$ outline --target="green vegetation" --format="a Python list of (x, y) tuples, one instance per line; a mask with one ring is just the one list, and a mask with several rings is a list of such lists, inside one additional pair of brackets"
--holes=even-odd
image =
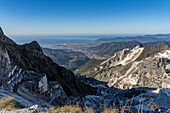
[(63, 53), (66, 51), (61, 50), (57, 50), (47, 49), (43, 49), (44, 54), (50, 57), (50, 59), (51, 57), (53, 61), (60, 65), (68, 65), (69, 61), (70, 60), (71, 60), (73, 59), (66, 54)]
[(94, 68), (98, 66), (99, 64), (100, 66), (100, 62), (101, 63), (105, 60), (90, 59), (92, 60), (90, 60), (86, 63), (81, 66), (75, 71), (74, 70), (75, 75), (87, 75), (87, 77), (91, 77), (93, 74)]
[(137, 46), (137, 45), (141, 45), (141, 43), (136, 41), (131, 41), (127, 42), (118, 42), (104, 43), (94, 47), (90, 47), (89, 50), (90, 51), (91, 51), (95, 54), (101, 57), (103, 57), (107, 58), (113, 56), (115, 52), (116, 52), (120, 51), (126, 48), (130, 48), (131, 49)]
[(144, 47), (148, 47), (152, 46), (157, 47), (165, 43), (169, 45), (170, 45), (170, 41), (159, 41), (153, 42), (141, 43), (137, 41), (129, 41), (127, 42), (113, 42), (103, 43), (99, 45), (94, 47), (90, 47), (88, 50), (92, 52), (92, 54), (94, 54), (98, 56), (108, 58), (114, 55), (114, 53), (122, 50), (126, 48), (132, 49), (133, 48), (137, 46), (138, 45), (140, 45)]
[(78, 58), (70, 61), (68, 65), (69, 66), (66, 66), (67, 69), (75, 71), (73, 70), (75, 70), (82, 65), (89, 61), (89, 58), (85, 58), (81, 57), (83, 58)]
[(163, 41), (158, 41), (154, 42), (150, 42), (144, 43), (141, 44), (145, 47), (152, 47), (150, 46), (158, 47), (163, 44), (166, 43), (170, 45), (170, 40), (169, 42)]
[(51, 57), (53, 61), (58, 64), (65, 67), (66, 68), (72, 71), (76, 70), (78, 67), (82, 65), (88, 61), (89, 61), (89, 58), (86, 57), (84, 53), (72, 51), (71, 50), (67, 50), (51, 49), (43, 48), (43, 50), (44, 54), (50, 57), (50, 59)]

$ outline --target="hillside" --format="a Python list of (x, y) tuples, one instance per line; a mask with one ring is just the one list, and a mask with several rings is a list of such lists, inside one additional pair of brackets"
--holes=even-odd
[(131, 49), (138, 45), (140, 45), (146, 47), (146, 46), (148, 47), (152, 46), (157, 47), (164, 43), (168, 43), (166, 44), (170, 45), (170, 41), (161, 41), (149, 42), (143, 43), (136, 41), (129, 41), (125, 42), (115, 42), (103, 43), (94, 47), (90, 47), (86, 50), (90, 53), (95, 56), (97, 56), (103, 58), (108, 58), (114, 55), (114, 53), (122, 50), (127, 48)]
[(151, 42), (143, 43), (141, 44), (145, 47), (149, 47), (152, 46), (157, 47), (165, 43), (169, 45), (170, 45), (170, 41), (154, 41), (156, 42)]
[[(145, 113), (152, 112), (154, 108), (148, 108), (149, 105), (154, 103), (157, 107), (155, 110), (164, 112), (168, 111), (170, 105), (169, 101), (169, 89), (161, 89), (164, 88), (169, 88), (170, 58), (170, 52), (168, 44), (164, 44), (156, 48), (151, 48), (145, 50), (145, 48), (140, 46), (139, 45), (132, 49), (125, 49), (115, 53), (115, 55), (103, 61), (93, 59), (86, 63), (84, 69), (80, 70), (80, 73), (88, 71), (89, 69), (95, 73), (95, 78), (86, 78), (86, 76), (76, 76), (70, 71), (53, 62), (49, 57), (45, 56), (39, 44), (35, 41), (22, 45), (18, 45), (13, 41), (3, 34), (3, 32), (0, 28), (0, 63), (1, 61), (0, 70), (0, 104), (12, 102), (11, 106), (14, 113), (22, 112), (26, 113), (33, 112), (61, 112), (61, 108), (65, 113), (66, 111), (75, 112), (75, 103), (77, 103), (76, 108), (81, 109), (77, 112), (84, 112), (86, 107), (91, 112), (101, 112), (107, 109), (121, 111), (119, 112), (129, 111), (138, 112), (139, 110)], [(10, 112), (11, 109), (7, 109), (1, 106), (0, 112)], [(136, 60), (142, 55), (142, 60)], [(4, 102), (5, 98), (10, 101)], [(154, 53), (149, 51), (153, 49)], [(99, 68), (92, 69), (94, 67), (99, 67)], [(162, 88), (156, 90), (155, 88)], [(70, 55), (72, 53), (66, 53)], [(140, 107), (142, 104), (143, 108)], [(113, 86), (115, 87), (108, 87)], [(57, 107), (50, 107), (55, 106)]]
[[(108, 85), (123, 89), (135, 87), (142, 87), (165, 88), (170, 87), (168, 83), (170, 79), (166, 79), (169, 78), (170, 71), (169, 69), (170, 61), (170, 49), (168, 44), (166, 43), (165, 43), (157, 47), (150, 46), (152, 47), (146, 47), (136, 46), (135, 48), (131, 49), (124, 49), (121, 51), (117, 52), (111, 57), (102, 62), (96, 66), (92, 67), (88, 70), (85, 72), (90, 72), (91, 76), (100, 81), (108, 82)], [(87, 64), (84, 66), (88, 67)], [(84, 67), (80, 67), (79, 69), (83, 68)]]
[(126, 48), (130, 48), (131, 49), (138, 45), (142, 44), (141, 43), (137, 41), (130, 41), (128, 42), (118, 42), (104, 43), (97, 46), (88, 48), (88, 52), (89, 51), (94, 54), (98, 56), (107, 58), (113, 56), (115, 52), (121, 51), (122, 50)]
[(87, 75), (87, 77), (91, 77), (92, 74), (93, 76), (93, 72), (92, 72), (94, 67), (98, 66), (98, 65), (104, 61), (105, 60), (90, 59), (92, 60), (90, 60), (86, 63), (80, 66), (79, 68), (74, 71), (75, 75)]
[(77, 68), (85, 63), (90, 60), (84, 53), (80, 52), (78, 52), (70, 50), (53, 49), (44, 48), (43, 49), (44, 54), (48, 56), (56, 63), (62, 66), (63, 66), (68, 69), (72, 71), (76, 70)]
[(4, 95), (5, 96), (12, 96), (16, 98), (15, 100), (19, 103), (19, 105), (26, 107), (30, 107), (32, 105), (37, 104), (41, 106), (59, 105), (63, 105), (67, 103), (68, 102), (74, 101), (74, 99), (72, 100), (68, 97), (74, 97), (79, 98), (83, 97), (88, 94), (96, 94), (96, 89), (82, 82), (76, 78), (72, 72), (64, 68), (53, 62), (49, 57), (45, 56), (41, 48), (37, 42), (35, 41), (22, 45), (18, 45), (4, 34), (1, 28), (0, 29), (0, 59), (1, 63), (0, 74), (0, 96)]

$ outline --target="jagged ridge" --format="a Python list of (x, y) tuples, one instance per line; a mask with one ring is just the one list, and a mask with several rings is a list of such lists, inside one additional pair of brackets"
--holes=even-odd
[(12, 62), (19, 67), (24, 69), (27, 70), (32, 70), (39, 73), (44, 73), (47, 75), (47, 79), (50, 81), (56, 81), (61, 85), (68, 96), (84, 96), (88, 94), (95, 94), (96, 92), (96, 90), (90, 86), (83, 83), (75, 78), (73, 73), (71, 71), (67, 70), (63, 67), (61, 67), (55, 63), (48, 57), (44, 55), (41, 48), (37, 42), (35, 41), (32, 42), (27, 44), (22, 45), (18, 45), (13, 41), (4, 35), (4, 34), (1, 28), (0, 45), (2, 48), (6, 48), (7, 52), (8, 51), (11, 62)]

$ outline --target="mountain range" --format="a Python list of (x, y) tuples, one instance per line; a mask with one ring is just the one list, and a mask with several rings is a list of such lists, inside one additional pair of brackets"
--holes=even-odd
[(170, 45), (170, 41), (162, 41), (150, 42), (142, 43), (138, 41), (126, 41), (128, 42), (122, 41), (124, 42), (113, 42), (103, 43), (99, 45), (93, 47), (89, 47), (88, 50), (91, 54), (94, 54), (99, 57), (104, 58), (108, 58), (114, 55), (114, 53), (127, 48), (131, 49), (138, 45), (147, 46), (149, 47), (152, 46), (156, 47), (162, 45), (160, 44), (167, 43), (169, 45)]
[[(170, 74), (169, 72), (170, 68), (170, 50), (169, 45), (165, 43), (156, 48), (152, 46), (150, 47), (142, 47), (139, 45), (132, 49), (126, 48), (128, 49), (124, 49), (121, 51), (117, 52), (111, 57), (96, 65), (88, 70), (87, 70), (83, 73), (90, 76), (100, 81), (108, 82), (108, 85), (123, 89), (126, 88), (139, 87), (143, 87), (164, 88), (169, 88), (169, 84), (170, 80), (169, 78)], [(84, 68), (84, 66), (88, 67), (86, 64), (75, 71), (76, 74), (76, 71), (83, 70), (80, 68)]]
[(157, 34), (153, 35), (147, 35), (141, 36), (127, 37), (121, 37), (107, 38), (100, 38), (95, 41), (99, 42), (114, 42), (129, 41), (134, 41), (135, 40), (141, 42), (146, 42), (161, 41), (170, 41), (170, 34)]
[[(0, 70), (0, 98), (7, 97), (13, 97), (16, 103), (15, 106), (14, 113), (21, 112), (27, 113), (28, 112), (35, 112), (34, 110), (41, 112), (44, 112), (52, 106), (56, 106), (56, 107), (68, 105), (73, 105), (76, 103), (84, 109), (90, 109), (95, 113), (99, 113), (105, 110), (105, 108), (110, 108), (114, 110), (118, 110), (123, 112), (127, 110), (134, 112), (140, 111), (145, 113), (153, 111), (153, 108), (149, 108), (147, 107), (154, 103), (156, 107), (154, 111), (158, 112), (159, 111), (164, 112), (168, 111), (170, 104), (170, 84), (170, 50), (169, 43), (165, 42), (165, 43), (160, 42), (156, 43), (155, 42), (142, 44), (136, 41), (117, 43), (108, 45), (109, 47), (105, 44), (101, 45), (91, 46), (91, 49), (87, 48), (83, 50), (78, 48), (79, 52), (64, 50), (54, 50), (43, 48), (35, 41), (21, 45), (18, 45), (4, 34), (0, 27), (0, 63), (1, 61)], [(79, 56), (84, 57), (83, 52), (87, 52), (90, 50), (97, 51), (111, 48), (111, 45), (118, 48), (113, 52), (111, 51), (110, 57), (106, 57), (103, 59), (92, 59), (78, 68), (74, 73), (78, 72), (80, 74), (75, 76), (73, 72), (55, 63), (60, 61), (58, 55), (62, 54), (68, 58), (76, 58)], [(0, 110), (0, 112), (10, 112), (5, 110)], [(45, 52), (51, 57), (49, 57), (44, 54)], [(85, 76), (79, 76), (84, 73), (85, 73)], [(92, 53), (91, 51), (85, 58)], [(61, 58), (63, 62), (65, 60)]]

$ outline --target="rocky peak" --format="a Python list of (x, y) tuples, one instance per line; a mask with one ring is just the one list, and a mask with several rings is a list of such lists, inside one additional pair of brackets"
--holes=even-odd
[(165, 43), (159, 46), (160, 51), (161, 50), (166, 50), (170, 49), (170, 46), (166, 43)]
[(41, 73), (45, 73), (47, 76), (48, 81), (57, 81), (61, 86), (68, 96), (80, 97), (89, 94), (96, 94), (96, 89), (92, 87), (89, 85), (87, 85), (79, 80), (75, 78), (74, 74), (70, 71), (62, 67), (55, 63), (48, 57), (44, 55), (40, 46), (36, 41), (22, 45), (18, 45), (13, 41), (4, 35), (0, 40), (0, 46), (1, 46), (5, 47), (9, 55), (11, 62), (15, 65), (25, 70), (33, 70), (34, 72)]
[(2, 40), (4, 36), (4, 34), (0, 26), (0, 40)]
[(40, 46), (37, 41), (33, 41), (30, 43), (24, 44), (23, 46), (26, 51), (31, 52), (40, 52), (37, 54), (43, 54), (42, 50)]
[(165, 50), (169, 50), (170, 49), (168, 44), (166, 43), (163, 44), (158, 47), (151, 46), (149, 47), (145, 47), (142, 53), (136, 60), (139, 61), (146, 58), (151, 57), (152, 57), (158, 53), (159, 53)]
[(0, 28), (0, 36), (4, 35), (4, 34), (1, 27)]
[[(152, 46), (150, 47), (140, 48), (136, 47), (131, 50), (130, 51), (126, 56), (126, 57), (118, 62), (116, 62), (116, 64), (114, 59), (105, 69), (106, 70), (101, 70), (100, 73), (96, 72), (96, 74), (95, 78), (102, 81), (108, 82), (108, 85), (123, 89), (135, 87), (144, 87), (163, 88), (169, 88), (169, 79), (167, 79), (170, 73), (169, 69), (170, 61), (170, 52), (169, 47), (166, 43), (156, 48), (157, 47)], [(119, 60), (122, 53), (120, 50), (121, 55), (120, 53), (119, 55), (114, 57), (115, 58), (119, 58)], [(118, 65), (118, 64), (122, 64), (123, 65)], [(111, 60), (114, 58), (110, 59)], [(115, 65), (110, 65), (113, 64)]]
[(131, 62), (132, 62), (138, 58), (142, 52), (144, 48), (143, 48), (139, 45), (136, 46), (136, 47), (131, 50), (129, 48), (125, 49), (124, 49), (121, 51), (115, 53), (114, 56), (109, 58), (100, 65), (104, 65), (105, 69), (106, 68), (119, 65), (122, 64), (120, 65), (125, 65)]
[(37, 48), (41, 48), (37, 41), (32, 41), (31, 43), (25, 44), (24, 45), (28, 47), (34, 47), (34, 49)]
[(0, 28), (0, 42), (2, 45), (7, 44), (16, 44), (16, 43), (4, 35), (4, 33), (1, 27)]

